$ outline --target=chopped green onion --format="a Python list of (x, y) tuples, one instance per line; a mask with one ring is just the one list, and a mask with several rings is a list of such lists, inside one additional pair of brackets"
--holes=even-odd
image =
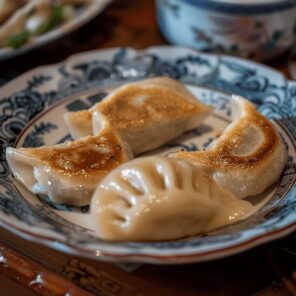
[(24, 31), (22, 32), (17, 34), (10, 37), (7, 42), (6, 45), (8, 47), (10, 47), (16, 49), (27, 43), (31, 35), (28, 31)]
[(63, 22), (64, 18), (64, 13), (63, 6), (55, 6), (53, 9), (53, 10), (50, 17), (47, 21), (40, 25), (38, 29), (36, 31), (36, 35), (41, 35), (51, 30), (58, 25)]
[(53, 8), (53, 10), (50, 21), (51, 22), (51, 26), (54, 27), (60, 24), (64, 19), (64, 7), (62, 6), (57, 6)]
[(36, 8), (34, 5), (30, 10), (27, 15), (28, 18), (32, 16), (36, 13)]
[[(28, 30), (22, 31), (23, 32), (17, 34), (10, 37), (6, 43), (6, 46), (9, 47), (16, 49), (22, 46), (27, 43), (31, 36), (44, 34), (48, 32), (60, 24), (66, 19), (70, 18), (71, 13), (72, 14), (74, 15), (74, 12), (70, 10), (69, 6), (61, 5), (57, 5), (59, 6), (54, 6), (51, 14), (48, 20), (41, 24), (34, 33), (29, 32)], [(28, 13), (28, 18), (32, 16), (36, 13), (36, 7), (32, 7), (32, 8)]]

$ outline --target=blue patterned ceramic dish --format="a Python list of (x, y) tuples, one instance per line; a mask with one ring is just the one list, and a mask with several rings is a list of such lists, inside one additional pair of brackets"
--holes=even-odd
[[(296, 151), (296, 83), (286, 80), (282, 74), (267, 67), (240, 59), (222, 56), (200, 54), (192, 50), (175, 47), (154, 47), (140, 52), (129, 49), (114, 49), (85, 53), (74, 56), (63, 63), (35, 69), (10, 82), (0, 89), (0, 220), (2, 226), (23, 237), (69, 253), (105, 260), (150, 262), (157, 263), (174, 263), (197, 262), (225, 256), (245, 250), (262, 243), (284, 236), (296, 229)], [(273, 120), (287, 147), (289, 156), (285, 170), (279, 182), (262, 195), (265, 202), (256, 213), (241, 222), (218, 230), (202, 237), (194, 237), (176, 241), (141, 243), (128, 242), (122, 243), (112, 243), (100, 240), (93, 236), (87, 213), (87, 207), (75, 208), (64, 205), (55, 205), (49, 202), (46, 196), (37, 196), (30, 193), (14, 179), (5, 159), (5, 151), (7, 146), (37, 146), (63, 142), (70, 139), (61, 115), (67, 110), (77, 110), (87, 108), (102, 99), (111, 88), (126, 82), (159, 75), (167, 75), (184, 82), (203, 101), (214, 106), (217, 110), (203, 125), (185, 134), (154, 153), (159, 154), (182, 147), (188, 150), (203, 149), (226, 127), (230, 120), (229, 93), (241, 94), (254, 102), (262, 113)], [(252, 202), (259, 202), (255, 197)]]
[(75, 10), (75, 18), (48, 32), (33, 39), (28, 43), (19, 48), (15, 49), (10, 48), (6, 47), (4, 48), (0, 48), (0, 60), (2, 60), (25, 53), (26, 52), (50, 42), (63, 36), (79, 28), (92, 19), (102, 11), (107, 5), (111, 0), (91, 0), (84, 6), (82, 6)]
[(247, 0), (243, 1), (235, 0), (156, 0), (157, 14), (160, 27), (164, 35), (170, 42), (174, 44), (190, 46), (202, 51), (231, 54), (258, 60), (265, 60), (273, 57), (285, 51), (292, 45), (296, 35), (296, 0)]

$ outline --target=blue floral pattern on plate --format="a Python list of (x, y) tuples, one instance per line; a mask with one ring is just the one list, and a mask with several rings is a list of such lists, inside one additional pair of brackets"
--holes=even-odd
[[(257, 244), (256, 238), (263, 242), (283, 235), (295, 229), (296, 189), (295, 184), (296, 174), (295, 153), (296, 131), (296, 83), (286, 80), (282, 74), (262, 65), (231, 57), (201, 54), (188, 49), (176, 47), (155, 47), (139, 52), (130, 49), (121, 48), (77, 55), (58, 65), (52, 66), (45, 71), (41, 68), (30, 72), (5, 85), (1, 90), (0, 111), (0, 224), (24, 237), (36, 240), (55, 248), (93, 258), (100, 254), (101, 258), (107, 257), (113, 260), (122, 260), (165, 263), (193, 262), (219, 257), (230, 253), (225, 250), (232, 248), (231, 253), (238, 252)], [(63, 142), (70, 139), (61, 119), (56, 119), (56, 113), (84, 109), (101, 100), (112, 87), (128, 82), (148, 77), (166, 75), (186, 83), (204, 102), (214, 106), (217, 111), (215, 119), (227, 126), (231, 110), (228, 103), (229, 94), (234, 93), (245, 96), (256, 104), (261, 113), (273, 119), (287, 146), (289, 154), (289, 159), (279, 185), (274, 192), (269, 203), (248, 219), (205, 236), (170, 242), (136, 243), (111, 243), (94, 238), (86, 225), (77, 222), (80, 218), (85, 217), (86, 208), (79, 209), (62, 205), (53, 205), (44, 195), (38, 198), (28, 192), (13, 179), (5, 158), (5, 149), (9, 146), (37, 146)], [(204, 149), (217, 135), (211, 126), (203, 125), (186, 133), (180, 138), (167, 145), (166, 149), (177, 149), (181, 148), (189, 150)], [(192, 137), (201, 137), (203, 142), (196, 144)], [(73, 215), (78, 215), (79, 219), (73, 219)]]

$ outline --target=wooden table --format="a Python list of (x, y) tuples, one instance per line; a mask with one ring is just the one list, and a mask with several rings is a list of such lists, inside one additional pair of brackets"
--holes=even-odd
[[(0, 274), (13, 280), (16, 286), (4, 289), (12, 283), (0, 278), (0, 295), (31, 295), (30, 290), (45, 295), (114, 295), (127, 296), (158, 295), (181, 296), (198, 295), (296, 295), (296, 257), (284, 251), (286, 245), (296, 251), (296, 234), (275, 242), (261, 246), (239, 255), (206, 263), (175, 266), (160, 266), (150, 265), (130, 266), (130, 271), (126, 267), (71, 256), (22, 239), (1, 228), (0, 233)], [(160, 34), (155, 17), (154, 4), (152, 0), (133, 1), (123, 0), (116, 1), (99, 16), (79, 30), (62, 39), (19, 57), (0, 63), (0, 80), (2, 84), (25, 71), (40, 65), (58, 62), (77, 52), (101, 48), (121, 46), (130, 46), (138, 49), (157, 44), (166, 44), (166, 40)], [(286, 66), (287, 56), (284, 55), (267, 63), (288, 75), (288, 71)], [(18, 288), (20, 284), (23, 288), (19, 290), (13, 290)]]

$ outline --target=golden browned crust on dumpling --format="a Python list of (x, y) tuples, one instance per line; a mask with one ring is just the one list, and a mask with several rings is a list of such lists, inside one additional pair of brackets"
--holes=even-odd
[[(194, 102), (187, 101), (175, 92), (163, 87), (159, 86), (140, 88), (137, 86), (130, 86), (116, 93), (116, 95), (112, 97), (112, 101), (110, 100), (103, 101), (98, 105), (97, 110), (101, 112), (112, 124), (116, 128), (121, 130), (125, 129), (142, 127), (144, 125), (153, 122), (168, 121), (193, 114), (198, 110), (199, 106)], [(138, 103), (133, 99), (136, 98), (143, 101)]]
[(77, 121), (77, 125), (78, 124), (86, 120), (90, 122), (91, 122), (92, 118), (92, 112), (91, 112), (88, 110), (80, 110), (82, 111), (75, 112), (71, 112), (71, 115), (74, 116), (75, 116), (75, 120)]
[[(235, 167), (244, 168), (253, 168), (255, 164), (257, 167), (272, 155), (277, 147), (282, 144), (271, 122), (257, 111), (251, 103), (245, 101), (245, 114), (235, 125), (231, 126), (231, 130), (226, 130), (225, 134), (219, 140), (219, 144), (205, 151), (190, 152), (182, 151), (178, 152), (178, 157), (190, 160), (193, 162), (197, 162), (201, 165), (209, 166), (213, 169), (231, 170)], [(253, 152), (246, 155), (236, 155), (235, 152), (238, 147), (242, 144), (243, 139), (242, 134), (247, 127), (252, 126), (262, 133), (262, 142)]]
[(189, 161), (206, 173), (211, 174), (216, 182), (221, 186), (233, 192), (239, 198), (259, 194), (272, 184), (278, 180), (285, 166), (287, 159), (287, 151), (273, 124), (256, 110), (254, 106), (248, 101), (238, 96), (232, 96), (231, 100), (233, 116), (233, 122), (229, 125), (218, 139), (212, 143), (208, 149), (204, 151), (190, 152), (179, 152), (170, 154), (169, 157), (174, 158), (180, 158)]
[(31, 156), (41, 161), (52, 170), (74, 180), (80, 180), (84, 179), (87, 183), (97, 182), (102, 177), (119, 165), (130, 159), (126, 155), (126, 151), (127, 147), (121, 141), (116, 133), (110, 129), (106, 129), (98, 136), (90, 136), (74, 141), (70, 141), (64, 144), (50, 147), (30, 148), (19, 148), (20, 152)]
[(78, 128), (81, 124), (89, 131), (91, 127), (92, 112), (100, 112), (112, 125), (116, 129), (124, 132), (130, 129), (136, 129), (153, 123), (164, 122), (168, 122), (172, 120), (181, 120), (200, 113), (204, 117), (210, 113), (211, 108), (201, 103), (179, 82), (173, 79), (166, 77), (157, 77), (138, 82), (132, 83), (118, 89), (112, 93), (102, 101), (88, 110), (66, 113), (66, 124), (69, 120), (69, 125), (73, 124), (73, 121)]

